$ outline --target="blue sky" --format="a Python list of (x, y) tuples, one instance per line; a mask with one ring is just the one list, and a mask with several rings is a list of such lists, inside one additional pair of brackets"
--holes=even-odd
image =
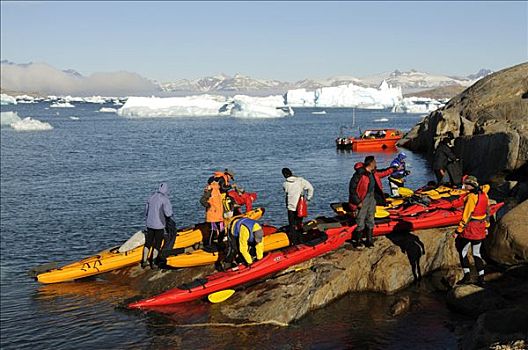
[(1, 1), (1, 58), (20, 63), (31, 62), (46, 62), (60, 69), (73, 68), (84, 74), (103, 71), (127, 70), (161, 81), (199, 77), (223, 72), (229, 74), (238, 72), (260, 78), (294, 80), (342, 75), (364, 76), (385, 71), (416, 69), (433, 73), (465, 75), (486, 67), (496, 70), (528, 60), (528, 2), (32, 2), (20, 3)]

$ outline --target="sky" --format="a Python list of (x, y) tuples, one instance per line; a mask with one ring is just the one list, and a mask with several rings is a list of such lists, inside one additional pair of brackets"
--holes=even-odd
[(309, 78), (324, 78), (338, 75), (365, 76), (386, 71), (415, 69), (426, 72), (453, 75), (466, 75), (484, 68), (497, 70), (528, 60), (528, 2), (252, 2), (19, 2), (1, 1), (1, 59), (18, 63), (44, 62), (60, 69), (74, 69), (85, 75), (97, 72), (128, 71), (161, 81), (171, 81), (184, 78), (195, 78), (222, 73), (231, 75), (238, 73), (260, 78), (294, 81)]

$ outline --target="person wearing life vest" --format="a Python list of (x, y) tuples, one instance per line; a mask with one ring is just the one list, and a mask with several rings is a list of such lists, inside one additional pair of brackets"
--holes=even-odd
[(257, 260), (262, 259), (264, 253), (263, 234), (263, 230), (260, 224), (255, 220), (247, 218), (241, 218), (231, 221), (229, 228), (229, 247), (228, 252), (226, 255), (226, 261), (233, 262), (240, 256), (243, 260), (242, 262), (247, 266), (251, 265), (254, 261), (252, 256), (253, 250)]
[(404, 152), (401, 152), (391, 163), (389, 166), (399, 168), (389, 176), (388, 179), (391, 191), (391, 197), (399, 197), (400, 195), (398, 189), (404, 186), (405, 178), (411, 173), (406, 168), (406, 164), (405, 160), (407, 156)]
[(469, 190), (469, 194), (465, 197), (465, 204), (462, 219), (459, 224), (456, 233), (455, 245), (458, 252), (464, 273), (464, 277), (457, 283), (464, 284), (469, 283), (471, 279), (468, 255), (470, 246), (472, 249), (472, 253), (478, 273), (478, 278), (477, 283), (481, 286), (484, 282), (484, 261), (481, 256), (480, 251), (483, 240), (487, 237), (489, 222), (489, 199), (487, 194), (489, 190), (489, 185), (479, 186), (477, 179), (473, 176), (466, 176), (463, 180), (463, 188)]
[(288, 215), (289, 228), (288, 235), (290, 245), (297, 245), (300, 241), (302, 230), (302, 217), (299, 217), (297, 211), (297, 207), (300, 198), (306, 191), (306, 200), (309, 201), (312, 199), (314, 193), (314, 189), (310, 182), (299, 176), (294, 176), (292, 172), (289, 168), (283, 168), (282, 173), (285, 179), (283, 185), (283, 189), (285, 193), (285, 198)]
[(207, 185), (199, 202), (206, 208), (206, 222), (210, 224), (210, 233), (208, 237), (204, 235), (203, 245), (210, 248), (216, 242), (218, 246), (222, 243), (224, 235), (224, 210), (222, 196), (219, 183), (214, 181)]
[(234, 179), (234, 173), (233, 171), (229, 169), (225, 169), (222, 173), (222, 171), (216, 171), (208, 180), (208, 184), (211, 184), (212, 182), (216, 182), (219, 184), (219, 188), (221, 193), (226, 193), (231, 190), (233, 189), (233, 185), (236, 187), (233, 183)]
[(391, 175), (397, 168), (391, 167), (377, 171), (377, 165), (374, 156), (367, 156), (363, 162), (356, 163), (354, 167), (356, 171), (352, 177), (349, 184), (349, 209), (353, 212), (356, 219), (357, 226), (353, 234), (352, 241), (353, 245), (357, 247), (362, 244), (361, 241), (364, 231), (366, 230), (366, 246), (370, 248), (373, 247), (373, 238), (374, 218), (377, 201), (384, 202), (385, 198), (381, 181), (381, 178)]
[(223, 211), (224, 213), (224, 218), (228, 218), (233, 216), (234, 200), (227, 193), (233, 190), (237, 190), (237, 185), (233, 183), (234, 179), (234, 172), (228, 168), (223, 171), (216, 171), (208, 180), (208, 184), (211, 184), (213, 182), (217, 182), (219, 185), (220, 192), (222, 196), (222, 203), (224, 207)]

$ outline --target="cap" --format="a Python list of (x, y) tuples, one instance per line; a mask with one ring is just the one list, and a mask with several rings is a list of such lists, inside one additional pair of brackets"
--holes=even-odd
[(469, 175), (471, 176), (466, 176), (463, 181), (464, 184), (467, 184), (472, 186), (476, 188), (480, 186), (479, 185), (476, 177)]

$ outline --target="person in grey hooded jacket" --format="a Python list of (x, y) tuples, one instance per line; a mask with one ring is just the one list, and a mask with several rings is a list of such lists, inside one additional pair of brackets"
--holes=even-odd
[[(148, 259), (151, 269), (155, 269), (154, 263), (156, 263), (162, 243), (167, 222), (173, 215), (172, 205), (168, 196), (169, 194), (169, 189), (167, 183), (161, 183), (158, 190), (152, 195), (151, 195), (146, 204), (145, 212), (147, 232), (145, 236), (145, 242), (141, 264), (142, 268), (146, 267)], [(149, 260), (149, 252), (152, 247), (152, 253)]]
[(300, 196), (307, 190), (307, 196), (306, 198), (309, 202), (313, 196), (314, 190), (310, 182), (299, 176), (294, 176), (289, 168), (283, 168), (282, 173), (286, 180), (283, 184), (283, 188), (286, 196), (286, 204), (288, 212), (289, 231), (288, 235), (291, 246), (299, 243), (302, 225), (302, 218), (298, 217), (297, 212), (297, 206)]

